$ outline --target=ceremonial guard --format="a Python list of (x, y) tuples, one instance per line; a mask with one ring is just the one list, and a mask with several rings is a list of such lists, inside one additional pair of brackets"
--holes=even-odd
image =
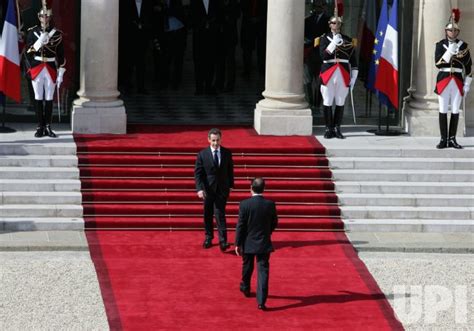
[[(468, 46), (468, 44), (457, 38), (461, 29), (458, 24), (461, 12), (457, 9), (453, 9), (449, 22), (445, 28), (446, 38), (436, 43), (435, 60), (436, 66), (439, 70), (435, 91), (438, 95), (439, 103), (439, 122), (441, 139), (439, 143), (436, 147), (440, 149), (451, 147), (459, 150), (463, 147), (456, 142), (456, 135), (459, 118), (459, 111), (461, 102), (469, 90), (472, 80), (471, 66), (472, 62)], [(448, 126), (447, 115), (449, 104), (451, 104), (451, 114), (448, 133)]]
[(35, 97), (35, 105), (38, 123), (35, 137), (41, 137), (46, 135), (50, 137), (57, 137), (51, 128), (53, 104), (53, 99), (56, 86), (59, 89), (64, 77), (65, 70), (65, 63), (62, 32), (51, 26), (50, 21), (52, 16), (52, 12), (43, 1), (43, 6), (38, 15), (41, 26), (35, 26), (29, 29), (27, 40), (27, 46), (28, 72), (31, 78)]
[[(334, 138), (345, 139), (340, 130), (340, 126), (342, 122), (344, 109), (344, 103), (350, 88), (354, 86), (358, 73), (355, 51), (357, 40), (344, 35), (340, 32), (342, 24), (342, 7), (335, 6), (334, 15), (330, 19), (328, 23), (331, 31), (315, 39), (314, 43), (314, 47), (319, 46), (322, 61), (320, 77), (321, 79), (321, 92), (323, 99), (324, 118), (326, 127), (325, 138)], [(334, 102), (336, 105), (333, 117), (332, 108)]]

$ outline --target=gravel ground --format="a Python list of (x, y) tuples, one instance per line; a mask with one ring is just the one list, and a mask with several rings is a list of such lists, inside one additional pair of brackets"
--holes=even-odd
[(474, 255), (468, 254), (401, 253), (370, 252), (358, 254), (370, 271), (389, 300), (399, 319), (407, 330), (474, 330)]
[(108, 325), (95, 270), (88, 252), (0, 252), (0, 330), (108, 330)]

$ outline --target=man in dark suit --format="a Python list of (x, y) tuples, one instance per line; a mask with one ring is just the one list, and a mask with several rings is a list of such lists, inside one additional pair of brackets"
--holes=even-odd
[(195, 94), (200, 95), (204, 93), (212, 95), (216, 93), (214, 84), (218, 37), (218, 33), (221, 25), (222, 17), (222, 10), (221, 1), (217, 0), (190, 0), (190, 15), (193, 32), (193, 52), (196, 88)]
[(120, 28), (119, 77), (121, 89), (130, 92), (133, 69), (135, 69), (135, 73), (137, 89), (138, 94), (146, 94), (145, 83), (146, 57), (152, 33), (153, 21), (153, 0), (120, 0)]
[(236, 227), (235, 240), (235, 251), (238, 256), (242, 255), (243, 262), (242, 273), (242, 279), (240, 285), (240, 290), (246, 297), (250, 297), (250, 282), (254, 267), (254, 260), (256, 256), (258, 273), (256, 297), (258, 305), (258, 309), (267, 310), (265, 305), (268, 294), (269, 264), (270, 254), (273, 250), (271, 239), (271, 235), (277, 226), (278, 221), (275, 204), (274, 202), (266, 199), (262, 196), (265, 185), (264, 178), (256, 178), (252, 181), (251, 188), (252, 197), (241, 202), (239, 209), (239, 219)]
[(202, 150), (198, 153), (195, 165), (195, 179), (197, 194), (204, 202), (204, 214), (205, 240), (202, 246), (206, 249), (212, 247), (213, 231), (213, 215), (215, 215), (218, 232), (220, 248), (223, 252), (228, 248), (225, 207), (231, 190), (234, 186), (234, 178), (232, 154), (230, 150), (221, 146), (221, 141), (222, 135), (220, 129), (212, 128), (208, 134), (208, 141), (210, 146)]

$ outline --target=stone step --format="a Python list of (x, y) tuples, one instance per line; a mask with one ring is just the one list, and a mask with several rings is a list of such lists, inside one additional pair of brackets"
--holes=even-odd
[(474, 162), (469, 158), (424, 158), (416, 157), (412, 158), (390, 157), (333, 157), (329, 159), (330, 168), (335, 169), (399, 169), (438, 170), (474, 170)]
[(381, 147), (367, 146), (359, 147), (355, 146), (352, 148), (345, 146), (335, 146), (327, 147), (326, 154), (329, 158), (336, 157), (351, 157), (355, 156), (360, 157), (397, 157), (420, 158), (474, 158), (474, 149), (466, 149), (458, 150), (450, 148), (448, 149), (439, 150), (435, 148), (436, 145), (439, 141), (439, 139), (433, 139), (433, 148), (410, 148), (404, 145), (402, 150), (399, 146), (389, 147), (391, 146), (379, 146)]
[(78, 163), (77, 157), (73, 155), (2, 155), (0, 158), (0, 167), (77, 167)]
[(383, 181), (410, 182), (474, 182), (474, 171), (470, 170), (452, 170), (448, 171), (444, 170), (399, 170), (365, 169), (337, 169), (332, 170), (333, 178), (336, 182), (343, 181), (352, 181), (356, 180), (361, 181)]
[(79, 169), (74, 167), (8, 167), (0, 167), (0, 178), (5, 179), (79, 179)]
[(80, 217), (18, 217), (14, 218), (4, 217), (0, 217), (0, 231), (71, 231), (79, 231), (84, 230), (84, 220)]
[(76, 146), (73, 142), (63, 143), (58, 142), (54, 139), (44, 139), (38, 140), (32, 137), (31, 141), (25, 142), (10, 142), (2, 143), (0, 150), (0, 155), (72, 155), (76, 156)]
[(0, 193), (0, 203), (5, 205), (10, 204), (51, 204), (60, 205), (64, 204), (77, 205), (82, 205), (82, 196), (80, 192), (76, 191), (77, 192), (4, 192)]
[(378, 220), (385, 219), (447, 219), (474, 219), (474, 207), (417, 207), (395, 206), (340, 206), (343, 219), (374, 219)]
[(81, 183), (79, 179), (56, 179), (58, 180), (50, 179), (0, 179), (0, 191), (11, 192), (79, 192), (81, 188)]
[(359, 181), (340, 181), (335, 183), (336, 185), (336, 191), (338, 194), (343, 193), (363, 193), (386, 194), (453, 194), (470, 195), (474, 194), (474, 185), (470, 182), (403, 182), (403, 183), (391, 181), (373, 181), (369, 182)]
[(440, 219), (383, 219), (379, 220), (369, 219), (343, 219), (344, 224), (346, 231), (357, 232), (441, 232), (445, 233), (450, 232), (474, 233), (474, 220)]
[(338, 195), (339, 203), (344, 206), (386, 206), (435, 207), (439, 206), (456, 207), (469, 207), (474, 206), (474, 195), (466, 194), (467, 195), (453, 194), (374, 194), (352, 193), (342, 193)]
[(16, 217), (58, 217), (77, 218), (81, 218), (83, 214), (83, 209), (81, 205), (55, 205), (51, 204), (47, 205), (18, 204), (17, 204), (5, 204), (0, 206), (0, 215), (11, 218)]

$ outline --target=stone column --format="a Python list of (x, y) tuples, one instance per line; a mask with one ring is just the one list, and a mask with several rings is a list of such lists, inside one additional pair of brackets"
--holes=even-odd
[(118, 98), (119, 94), (117, 88), (118, 66), (118, 34), (119, 0), (81, 0), (81, 31), (80, 72), (80, 89), (78, 93), (79, 99), (74, 100), (72, 116), (72, 132), (77, 133), (126, 133), (126, 115), (123, 101)]
[(311, 112), (304, 98), (303, 87), (303, 55), (304, 33), (304, 0), (270, 0), (268, 4), (266, 59), (266, 83), (265, 90), (262, 94), (265, 98), (257, 103), (254, 118), (254, 127), (259, 134), (278, 135), (312, 135), (312, 119)]
[[(448, 21), (451, 9), (449, 1), (427, 0), (422, 1), (414, 1), (414, 7), (415, 13), (414, 32), (412, 56), (412, 80), (409, 92), (411, 93), (405, 104), (405, 125), (409, 134), (413, 136), (439, 136), (438, 107), (438, 97), (434, 92), (438, 70), (435, 66), (434, 56), (435, 44), (445, 36), (444, 28)], [(462, 132), (461, 128), (464, 127), (464, 119), (461, 115), (458, 132)]]

